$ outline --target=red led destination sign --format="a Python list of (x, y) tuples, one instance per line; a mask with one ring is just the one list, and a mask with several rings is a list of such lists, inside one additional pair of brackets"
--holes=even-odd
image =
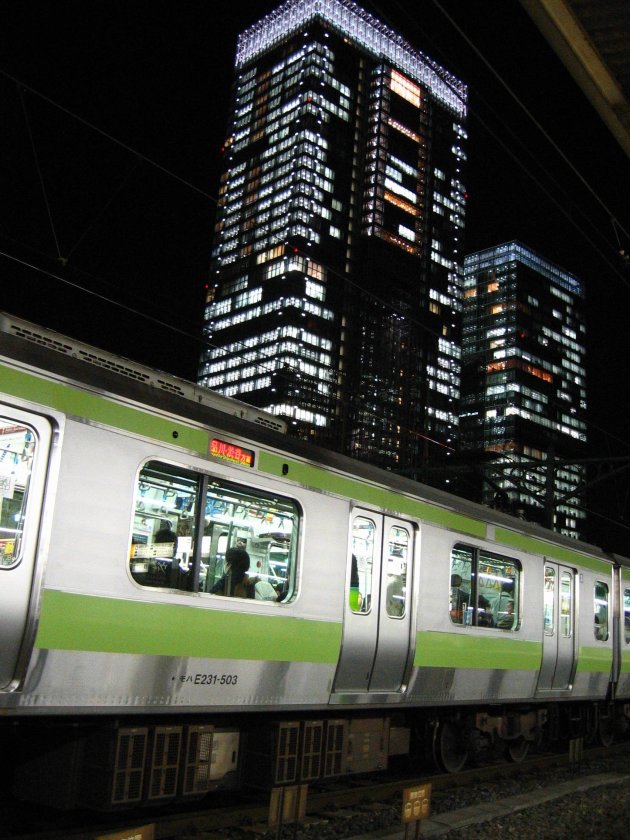
[(255, 455), (254, 451), (246, 449), (240, 446), (215, 438), (210, 440), (209, 450), (209, 454), (213, 456), (232, 463), (252, 467), (254, 466)]

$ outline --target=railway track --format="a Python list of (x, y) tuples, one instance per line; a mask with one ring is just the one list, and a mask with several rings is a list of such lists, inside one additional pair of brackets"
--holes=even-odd
[[(336, 837), (351, 836), (363, 825), (392, 826), (392, 831), (400, 825), (401, 795), (404, 788), (431, 783), (434, 808), (449, 810), (449, 802), (462, 798), (456, 791), (464, 789), (482, 789), (499, 781), (532, 779), (555, 770), (558, 775), (572, 765), (586, 772), (598, 762), (609, 764), (617, 759), (627, 764), (630, 759), (630, 742), (626, 742), (607, 748), (593, 748), (585, 751), (580, 763), (572, 762), (569, 753), (551, 753), (532, 757), (520, 764), (509, 764), (498, 760), (454, 774), (426, 774), (374, 780), (355, 780), (349, 783), (309, 787), (305, 802), (304, 829), (313, 836), (321, 835), (320, 827)], [(136, 837), (140, 826), (151, 826), (153, 840), (182, 840), (195, 837), (204, 840), (239, 837), (239, 829), (243, 829), (243, 838), (259, 836), (276, 837), (277, 830), (269, 827), (270, 799), (268, 793), (257, 796), (234, 796), (220, 807), (209, 808), (195, 807), (160, 813), (148, 810), (115, 814), (91, 813), (67, 814), (23, 804), (16, 809), (0, 811), (0, 840), (95, 840), (113, 835), (117, 838)]]

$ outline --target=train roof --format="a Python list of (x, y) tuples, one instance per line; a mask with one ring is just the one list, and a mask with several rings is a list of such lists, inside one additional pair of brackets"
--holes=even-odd
[[(118, 355), (107, 352), (54, 331), (4, 313), (0, 312), (0, 338), (12, 336), (27, 343), (84, 363), (90, 367), (82, 370), (90, 370), (89, 379), (95, 378), (94, 369), (112, 372), (118, 376), (147, 386), (157, 393), (172, 394), (219, 411), (245, 419), (257, 425), (280, 432), (286, 432), (287, 426), (284, 421), (270, 413), (249, 404), (223, 395), (171, 374), (156, 370)], [(49, 369), (56, 361), (53, 354), (45, 368)]]

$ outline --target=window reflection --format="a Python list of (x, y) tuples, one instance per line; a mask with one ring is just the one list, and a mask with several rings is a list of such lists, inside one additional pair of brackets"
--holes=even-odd
[(19, 561), (21, 554), (21, 546), (29, 485), (35, 451), (35, 433), (32, 429), (0, 417), (0, 567), (12, 567)]
[(353, 523), (351, 560), (352, 564), (349, 598), (349, 605), (354, 613), (368, 613), (371, 607), (371, 603), (373, 587), (373, 572), (376, 526), (373, 521), (365, 517), (356, 517)]
[(518, 629), (520, 621), (520, 585), (521, 567), (518, 561), (495, 553), (457, 543), (451, 553), (450, 601), (449, 608), (451, 621), (456, 624), (467, 624), (480, 627), (514, 630)]
[(545, 635), (553, 636), (555, 632), (555, 569), (552, 567), (545, 567), (544, 578), (544, 629)]
[(606, 641), (609, 637), (609, 588), (607, 584), (601, 581), (596, 581), (594, 589), (594, 634), (596, 639), (600, 641)]
[(562, 637), (567, 638), (571, 637), (572, 633), (572, 600), (573, 596), (572, 575), (568, 572), (562, 572), (560, 582), (560, 633)]
[(388, 615), (392, 617), (402, 617), (406, 614), (407, 598), (407, 575), (408, 553), (410, 539), (408, 531), (404, 528), (397, 526), (392, 526), (390, 530), (387, 558), (386, 609)]

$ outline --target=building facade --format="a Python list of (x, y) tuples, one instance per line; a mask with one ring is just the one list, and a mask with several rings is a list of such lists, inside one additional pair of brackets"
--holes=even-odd
[(462, 368), (461, 449), (486, 456), (481, 500), (541, 522), (575, 538), (583, 532), (585, 515), (579, 493), (585, 479), (585, 466), (576, 462), (585, 457), (587, 404), (585, 374), (585, 305), (583, 284), (578, 279), (516, 241), (466, 256), (464, 263), (464, 294)]
[(458, 263), (465, 218), (465, 195), (462, 171), (465, 160), (467, 87), (350, 0), (289, 0), (240, 35), (237, 47), (232, 103), (224, 154), (204, 330), (206, 342), (200, 363), (199, 382), (222, 393), (238, 397), (286, 419), (293, 433), (384, 467), (412, 472), (427, 459), (457, 446), (460, 373), (461, 269)]

